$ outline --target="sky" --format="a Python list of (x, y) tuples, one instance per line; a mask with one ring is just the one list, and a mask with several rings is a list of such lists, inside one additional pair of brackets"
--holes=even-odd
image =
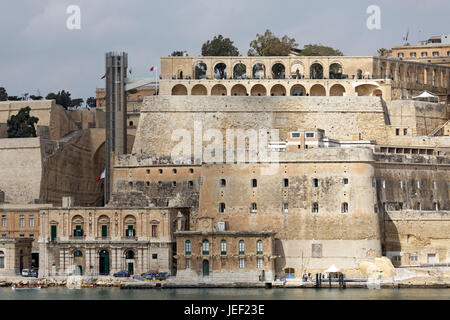
[[(376, 55), (379, 48), (390, 48), (403, 43), (403, 38), (409, 29), (409, 43), (414, 44), (431, 36), (450, 33), (450, 0), (338, 0), (279, 0), (275, 1), (257, 0), (88, 0), (0, 0), (0, 87), (5, 87), (9, 95), (40, 94), (45, 97), (48, 93), (66, 89), (72, 93), (72, 98), (86, 98), (95, 95), (95, 89), (106, 85), (101, 79), (105, 72), (104, 54), (109, 51), (127, 51), (129, 56), (129, 64), (134, 74), (152, 76), (149, 71), (151, 66), (160, 66), (160, 57), (170, 55), (174, 50), (188, 51), (189, 56), (200, 55), (202, 44), (219, 34), (232, 39), (242, 55), (246, 55), (251, 41), (268, 29), (278, 36), (286, 35), (295, 38), (301, 49), (305, 44), (321, 44), (340, 49), (345, 55), (362, 56)], [(371, 29), (367, 28), (367, 21), (371, 15), (366, 12), (370, 5), (377, 5), (380, 9), (381, 29)], [(80, 7), (80, 29), (67, 29), (67, 21), (72, 15), (66, 11), (71, 4)]]

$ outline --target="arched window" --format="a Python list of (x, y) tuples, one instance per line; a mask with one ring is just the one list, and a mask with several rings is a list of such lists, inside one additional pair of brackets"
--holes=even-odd
[(202, 79), (206, 78), (207, 67), (205, 63), (201, 62), (195, 66), (195, 79)]
[(240, 241), (239, 242), (239, 255), (244, 255), (245, 253), (245, 242), (246, 241), (242, 240)]
[(209, 255), (209, 242), (208, 240), (204, 240), (202, 246), (202, 251), (203, 255)]
[(263, 254), (263, 242), (260, 240), (258, 240), (257, 243), (257, 254), (259, 255)]
[(185, 255), (191, 255), (192, 253), (192, 247), (190, 239), (189, 241), (188, 239), (185, 243)]
[(129, 260), (134, 259), (135, 255), (133, 251), (131, 250), (130, 250), (126, 252), (125, 255), (125, 259)]
[(74, 258), (76, 258), (83, 257), (83, 253), (82, 252), (78, 250), (79, 251), (75, 251), (74, 254)]
[(222, 240), (221, 243), (221, 255), (226, 255), (227, 253), (227, 245), (226, 240)]
[(214, 71), (214, 75), (215, 79), (226, 79), (227, 75), (227, 66), (223, 63), (219, 63), (215, 66)]

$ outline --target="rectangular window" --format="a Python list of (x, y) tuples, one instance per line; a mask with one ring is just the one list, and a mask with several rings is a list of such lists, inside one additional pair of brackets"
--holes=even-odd
[(257, 184), (257, 179), (253, 179), (252, 182), (252, 186), (253, 188), (257, 188), (258, 182)]
[(7, 227), (7, 219), (6, 215), (3, 215), (2, 218), (2, 227), (5, 228)]
[(284, 179), (284, 187), (289, 187), (289, 179)]
[(322, 258), (322, 244), (312, 244), (312, 257), (315, 258)]
[(319, 204), (317, 203), (313, 203), (312, 208), (312, 212), (314, 213), (318, 213), (319, 211)]
[(404, 129), (404, 133), (403, 131), (404, 136), (407, 136), (408, 134), (408, 129)]
[(396, 129), (396, 136), (400, 136), (400, 129)]
[(416, 182), (416, 187), (420, 189), (420, 182), (418, 179)]
[(410, 257), (410, 261), (413, 262), (418, 262), (418, 256), (417, 255), (413, 255), (411, 256)]
[(440, 56), (439, 55), (439, 52), (433, 52), (433, 56), (436, 57)]
[(403, 189), (403, 181), (399, 181), (399, 183), (398, 184), (400, 189)]
[(349, 179), (345, 178), (344, 177), (344, 182), (343, 180), (344, 185), (348, 185), (349, 183)]
[(20, 217), (20, 227), (25, 227), (25, 217), (26, 216), (22, 215)]
[(437, 186), (436, 181), (433, 181), (432, 184), (432, 188), (435, 189), (436, 189)]
[(102, 238), (107, 238), (108, 236), (108, 226), (106, 225), (102, 225), (101, 228), (101, 234)]
[(401, 262), (401, 256), (394, 256), (393, 259), (394, 262)]
[(386, 187), (386, 181), (384, 180), (382, 180), (382, 188), (385, 189)]
[(220, 203), (219, 210), (220, 213), (225, 213), (226, 207), (225, 203)]
[(283, 211), (284, 213), (288, 213), (289, 211), (289, 207), (288, 203), (284, 203), (283, 206)]
[(157, 260), (158, 258), (158, 254), (152, 254), (152, 258), (153, 260)]
[(4, 269), (5, 267), (5, 263), (4, 265), (5, 260), (3, 259), (6, 259), (2, 256), (0, 256), (0, 269)]
[(291, 134), (291, 138), (300, 138), (300, 132), (292, 132)]
[(427, 57), (428, 56), (427, 52), (422, 52), (421, 55), (423, 57)]
[(348, 203), (343, 203), (342, 206), (342, 213), (348, 213), (349, 209), (349, 207)]
[(262, 269), (263, 267), (263, 260), (262, 258), (258, 258), (257, 261), (257, 267), (258, 269)]
[(190, 263), (190, 259), (186, 259), (186, 269), (190, 269), (191, 267)]
[(34, 227), (35, 226), (34, 215), (30, 215), (29, 218), (29, 225), (30, 227)]
[(257, 213), (257, 204), (256, 203), (252, 203), (251, 210), (252, 213)]
[(398, 57), (400, 58), (405, 56), (404, 55), (403, 53), (398, 53)]
[(152, 225), (152, 236), (153, 238), (157, 238), (158, 236), (158, 226), (156, 225)]
[(315, 133), (307, 132), (306, 134), (306, 138), (314, 138), (315, 137)]
[(313, 187), (318, 188), (319, 186), (319, 180), (317, 179), (313, 179)]
[(226, 255), (227, 251), (227, 245), (225, 240), (224, 239), (221, 243), (221, 255)]
[(410, 57), (416, 57), (416, 53), (415, 52), (411, 52), (410, 55)]
[(245, 260), (246, 259), (243, 258), (239, 259), (239, 267), (240, 269), (244, 269), (245, 267)]
[(226, 180), (225, 179), (221, 179), (221, 187), (226, 187)]

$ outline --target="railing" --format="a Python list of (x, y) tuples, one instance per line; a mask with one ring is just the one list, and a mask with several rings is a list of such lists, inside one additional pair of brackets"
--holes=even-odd
[(317, 77), (305, 76), (303, 75), (298, 77), (294, 76), (289, 76), (277, 78), (271, 77), (241, 77), (217, 78), (203, 77), (199, 78), (195, 78), (187, 77), (182, 79), (174, 77), (166, 77), (162, 80), (169, 80), (188, 81), (199, 80), (218, 81), (243, 80), (247, 81), (248, 80), (366, 80), (385, 79), (394, 80), (394, 76), (373, 74), (374, 75), (350, 75), (344, 74), (340, 76), (322, 77)]

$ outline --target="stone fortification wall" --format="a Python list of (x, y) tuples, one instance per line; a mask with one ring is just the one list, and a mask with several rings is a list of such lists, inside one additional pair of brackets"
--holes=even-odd
[(394, 259), (394, 265), (414, 265), (450, 263), (450, 253), (448, 248), (450, 247), (450, 211), (430, 211), (402, 210), (400, 211), (390, 211), (386, 212), (384, 221), (385, 227), (385, 243), (387, 256), (391, 258), (395, 256), (400, 258)]
[(210, 128), (220, 129), (226, 138), (225, 129), (280, 129), (280, 139), (286, 139), (288, 132), (302, 128), (320, 128), (325, 130), (327, 135), (337, 139), (351, 140), (356, 139), (375, 140), (380, 143), (387, 142), (386, 123), (382, 101), (376, 97), (201, 97), (160, 96), (145, 98), (144, 104), (133, 150), (134, 154), (145, 153), (155, 155), (159, 157), (170, 155), (172, 148), (178, 143), (171, 141), (172, 133), (177, 129), (185, 129), (190, 131), (193, 137), (194, 122), (199, 121), (203, 126), (203, 132)]

